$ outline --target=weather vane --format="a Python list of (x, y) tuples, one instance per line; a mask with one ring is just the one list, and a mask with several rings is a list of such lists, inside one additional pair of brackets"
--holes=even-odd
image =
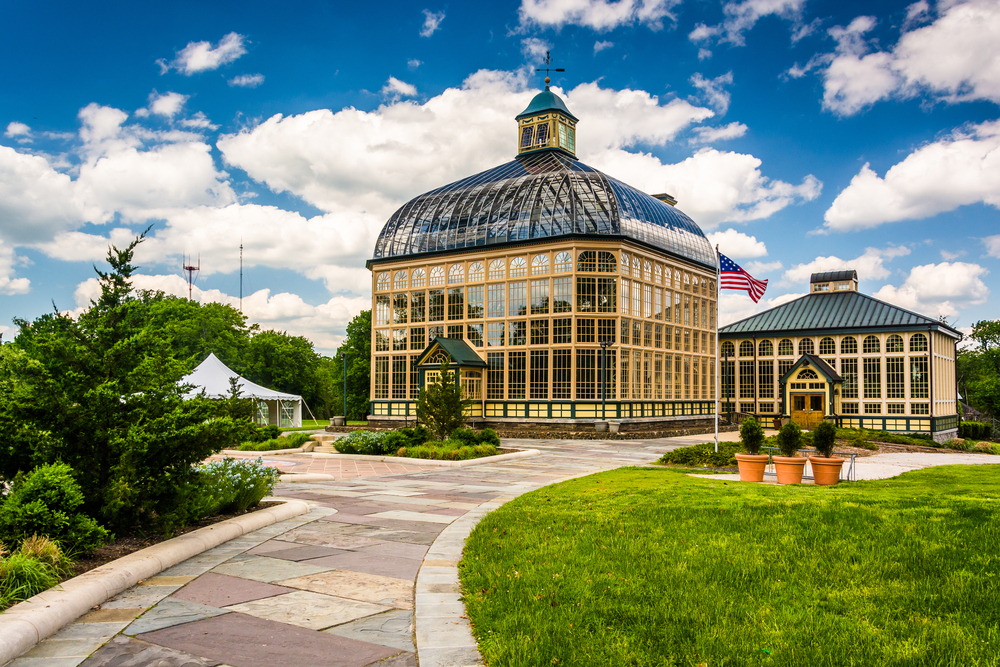
[(559, 72), (565, 72), (565, 68), (551, 68), (551, 61), (550, 52), (546, 50), (546, 56), (543, 62), (547, 66), (544, 68), (536, 68), (536, 71), (540, 72), (544, 69), (546, 73), (545, 82), (547, 91), (551, 80), (549, 76), (550, 71)]

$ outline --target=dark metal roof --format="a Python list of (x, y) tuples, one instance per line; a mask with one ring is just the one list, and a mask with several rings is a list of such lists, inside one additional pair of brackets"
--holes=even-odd
[(842, 270), (829, 272), (815, 273), (811, 275), (810, 283), (820, 283), (853, 280), (857, 282), (858, 278), (856, 270)]
[(720, 335), (747, 335), (769, 333), (786, 333), (812, 331), (828, 331), (876, 328), (900, 328), (929, 327), (943, 330), (960, 339), (961, 333), (944, 323), (906, 310), (858, 292), (849, 292), (813, 293), (721, 328)]
[(563, 100), (557, 95), (551, 92), (546, 85), (546, 89), (535, 96), (524, 111), (516, 117), (516, 120), (520, 120), (525, 117), (531, 116), (548, 111), (559, 111), (574, 121), (579, 121), (568, 109)]
[(453, 363), (461, 367), (469, 366), (486, 368), (488, 364), (462, 339), (456, 339), (444, 337), (433, 337), (429, 344), (417, 358), (417, 365), (424, 365), (423, 361), (435, 345), (439, 345), (451, 358)]
[(578, 235), (626, 237), (710, 268), (715, 269), (715, 253), (702, 231), (694, 221), (677, 208), (658, 200), (559, 152), (522, 155), (510, 162), (418, 196), (396, 211), (381, 231), (374, 250), (374, 259), (389, 259), (420, 254)]
[(826, 377), (832, 383), (842, 383), (843, 379), (826, 361), (816, 355), (808, 354), (803, 354), (786, 373), (779, 378), (779, 382), (783, 384), (787, 382), (787, 378), (806, 362), (810, 364)]

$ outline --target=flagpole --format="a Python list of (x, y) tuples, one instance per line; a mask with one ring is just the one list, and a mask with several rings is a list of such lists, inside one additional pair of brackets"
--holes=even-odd
[(715, 452), (717, 453), (719, 449), (719, 440), (720, 378), (721, 366), (719, 332), (719, 319), (720, 313), (719, 309), (721, 289), (720, 259), (718, 245), (716, 245), (717, 264), (716, 268), (717, 280), (715, 327), (716, 356), (715, 371), (715, 417), (714, 421), (715, 431)]

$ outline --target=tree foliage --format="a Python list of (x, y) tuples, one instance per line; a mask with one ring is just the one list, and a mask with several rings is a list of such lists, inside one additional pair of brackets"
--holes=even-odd
[(368, 413), (371, 376), (371, 310), (365, 310), (353, 318), (346, 328), (347, 336), (332, 359), (325, 366), (329, 374), (332, 403), (330, 407), (333, 414), (339, 415), (343, 412), (344, 390), (344, 372), (342, 354), (346, 354), (347, 364), (347, 418), (353, 420), (364, 420)]
[(462, 397), (462, 389), (459, 382), (458, 373), (451, 371), (447, 362), (443, 362), (440, 367), (440, 377), (438, 382), (427, 384), (420, 393), (417, 403), (417, 417), (441, 440), (445, 440), (457, 429), (465, 423), (463, 409), (465, 402)]
[(995, 417), (1000, 416), (1000, 320), (984, 320), (975, 323), (970, 337), (974, 345), (969, 349), (958, 351), (957, 372), (960, 392), (965, 396), (965, 401), (974, 408)]

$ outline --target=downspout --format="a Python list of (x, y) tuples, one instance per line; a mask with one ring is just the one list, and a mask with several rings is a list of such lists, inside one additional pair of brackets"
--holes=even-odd
[(931, 437), (934, 438), (935, 428), (936, 406), (935, 402), (934, 385), (934, 355), (933, 332), (932, 327), (928, 325), (928, 345), (929, 359), (928, 372), (930, 411), (930, 425)]
[(759, 414), (759, 408), (757, 392), (758, 374), (759, 374), (757, 354), (758, 354), (757, 341), (755, 333), (752, 338), (754, 347), (754, 355), (753, 359), (754, 363), (753, 368), (753, 388), (754, 410), (755, 415)]

